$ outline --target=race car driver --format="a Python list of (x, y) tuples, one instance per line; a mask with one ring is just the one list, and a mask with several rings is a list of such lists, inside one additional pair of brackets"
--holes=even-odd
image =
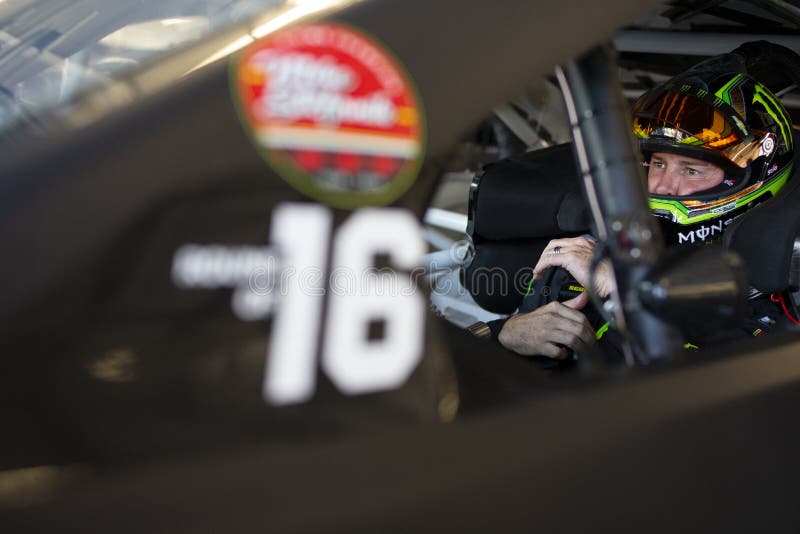
[[(758, 204), (775, 196), (792, 176), (793, 138), (789, 114), (774, 94), (764, 85), (748, 74), (746, 54), (766, 48), (786, 49), (762, 42), (746, 44), (731, 53), (705, 61), (647, 92), (632, 107), (632, 125), (645, 161), (651, 209), (661, 222), (667, 245), (699, 244), (719, 239), (730, 222)], [(573, 351), (578, 352), (595, 343), (596, 333), (584, 310), (589, 300), (587, 292), (562, 302), (555, 300), (536, 308), (489, 324), (493, 334), (503, 346), (522, 355), (538, 355), (563, 360)], [(588, 287), (595, 242), (590, 236), (551, 240), (532, 271), (537, 281), (550, 268), (564, 268), (581, 286)], [(750, 304), (762, 325), (749, 323), (743, 327), (754, 336), (763, 333), (774, 320), (764, 309), (776, 307), (768, 301)], [(608, 296), (614, 282), (608, 265), (601, 263), (593, 275), (595, 291), (602, 297)], [(520, 311), (532, 308), (523, 301)]]

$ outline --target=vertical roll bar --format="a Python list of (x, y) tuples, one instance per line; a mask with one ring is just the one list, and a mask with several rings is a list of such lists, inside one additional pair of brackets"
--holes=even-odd
[(643, 363), (666, 357), (679, 349), (683, 339), (678, 331), (643, 308), (638, 295), (638, 285), (663, 255), (663, 243), (657, 223), (650, 213), (641, 162), (631, 134), (628, 106), (623, 96), (614, 51), (610, 45), (606, 44), (595, 48), (555, 70), (564, 96), (572, 130), (575, 152), (598, 238), (607, 248), (617, 286), (605, 308), (613, 314), (616, 326), (626, 337), (625, 357), (629, 365), (636, 361)]

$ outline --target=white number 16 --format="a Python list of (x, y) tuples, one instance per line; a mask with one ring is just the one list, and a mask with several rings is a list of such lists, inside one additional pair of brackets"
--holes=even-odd
[[(425, 307), (424, 298), (414, 287), (409, 275), (388, 269), (375, 270), (375, 255), (385, 255), (393, 266), (402, 270), (410, 270), (419, 265), (426, 248), (419, 224), (410, 211), (394, 208), (368, 208), (355, 212), (338, 229), (333, 239), (331, 272), (325, 270), (332, 216), (331, 210), (323, 206), (307, 204), (285, 204), (276, 208), (273, 214), (270, 241), (279, 248), (285, 287), (273, 323), (263, 387), (263, 396), (270, 404), (288, 404), (302, 402), (312, 397), (315, 388), (317, 348), (321, 340), (321, 367), (338, 389), (347, 394), (358, 394), (394, 388), (403, 384), (419, 363), (423, 350)], [(368, 335), (370, 324), (381, 324), (383, 333), (379, 340), (370, 340)], [(328, 298), (324, 328), (321, 329), (326, 294)]]

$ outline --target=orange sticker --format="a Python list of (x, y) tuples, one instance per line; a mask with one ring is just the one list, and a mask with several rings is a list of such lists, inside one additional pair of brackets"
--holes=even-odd
[(402, 195), (416, 179), (424, 152), (424, 119), (415, 88), (397, 60), (372, 39), (353, 29), (339, 24), (322, 23), (293, 27), (264, 38), (243, 52), (233, 68), (236, 97), (249, 134), (264, 157), (281, 176), (300, 191), (324, 203), (343, 208), (388, 204)]

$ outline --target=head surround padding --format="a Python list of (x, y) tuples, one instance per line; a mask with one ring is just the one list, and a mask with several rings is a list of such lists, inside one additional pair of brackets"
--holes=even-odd
[[(786, 290), (788, 286), (794, 240), (800, 236), (800, 181), (796, 175), (788, 183), (774, 198), (754, 208), (738, 219), (725, 231), (724, 242), (726, 247), (740, 254), (748, 268), (750, 284), (761, 292), (772, 293)], [(800, 167), (800, 151), (795, 151), (794, 158), (795, 175)], [(795, 131), (795, 143), (798, 136)]]

